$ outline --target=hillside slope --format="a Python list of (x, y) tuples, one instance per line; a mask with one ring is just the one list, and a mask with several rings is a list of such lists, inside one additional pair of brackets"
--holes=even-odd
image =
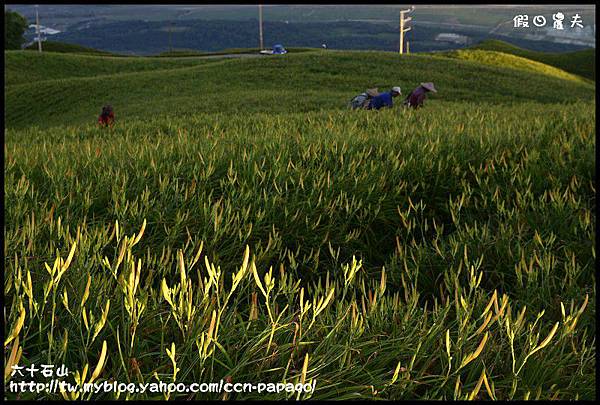
[(583, 83), (590, 83), (590, 80), (555, 67), (550, 65), (522, 57), (502, 52), (495, 51), (475, 50), (459, 50), (442, 53), (444, 56), (448, 57), (477, 62), (487, 65), (509, 67), (515, 69), (534, 72), (557, 78)]
[[(479, 62), (431, 55), (410, 55), (400, 58), (394, 54), (379, 52), (309, 52), (281, 57), (203, 61), (175, 58), (110, 58), (70, 55), (49, 55), (48, 60), (54, 61), (54, 68), (37, 63), (34, 55), (6, 52), (5, 56), (7, 68), (5, 127), (71, 125), (93, 121), (103, 103), (113, 103), (119, 120), (167, 113), (178, 116), (198, 112), (297, 112), (344, 109), (351, 97), (369, 87), (389, 88), (399, 84), (406, 93), (423, 81), (433, 81), (440, 92), (430, 97), (432, 102), (444, 102), (511, 103), (525, 101), (545, 103), (569, 102), (574, 99), (589, 100), (594, 98), (595, 86), (534, 71), (486, 65)], [(72, 77), (71, 72), (79, 72), (80, 77)], [(49, 76), (57, 80), (41, 80)]]
[(41, 81), (61, 79), (70, 79), (84, 77), (96, 77), (102, 75), (110, 75), (163, 69), (172, 69), (182, 67), (197, 66), (211, 61), (192, 58), (164, 58), (114, 57), (48, 52), (36, 53), (38, 52), (5, 51), (5, 85), (28, 84)]
[[(45, 41), (42, 45), (43, 52), (67, 53), (88, 54), (100, 56), (121, 56), (110, 52), (96, 49), (79, 45), (55, 41)], [(38, 51), (38, 44), (35, 42), (24, 49), (27, 50)]]
[(571, 73), (576, 74), (595, 81), (595, 49), (584, 50), (564, 53), (553, 53), (533, 51), (521, 48), (503, 41), (495, 40), (488, 40), (472, 46), (467, 49), (475, 49), (501, 52), (518, 56), (550, 65)]

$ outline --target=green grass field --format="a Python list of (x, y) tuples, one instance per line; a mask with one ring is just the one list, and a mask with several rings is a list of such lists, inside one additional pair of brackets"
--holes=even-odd
[[(136, 58), (130, 56), (112, 53), (107, 51), (103, 51), (79, 45), (53, 41), (45, 41), (43, 44), (43, 54), (44, 52), (82, 55), (103, 56), (131, 58)], [(258, 53), (260, 49), (256, 48), (233, 48), (224, 50), (217, 52), (203, 52), (192, 49), (176, 49), (156, 55), (156, 57), (165, 57), (169, 58), (182, 57), (207, 56), (228, 54), (247, 53)], [(290, 52), (300, 52), (313, 51), (316, 49), (310, 48), (291, 47), (286, 49)], [(25, 48), (25, 50), (38, 52), (38, 47), (37, 42)], [(75, 75), (76, 76), (75, 72), (70, 72), (59, 69), (63, 74), (70, 73), (67, 77)], [(11, 67), (15, 69), (18, 65), (12, 64)], [(103, 72), (100, 69), (98, 73)]]
[[(83, 46), (74, 44), (70, 44), (62, 42), (50, 41), (43, 41), (42, 48), (43, 52), (63, 53), (67, 53), (86, 54), (98, 56), (121, 56), (109, 52)], [(25, 48), (25, 50), (32, 51), (38, 51), (38, 43), (34, 43)]]
[[(187, 49), (175, 50), (166, 52), (156, 55), (156, 57), (167, 57), (171, 58), (176, 57), (183, 57), (206, 56), (213, 56), (233, 54), (259, 53), (260, 49), (258, 48), (231, 48), (216, 52), (203, 52), (191, 49)], [(291, 47), (285, 49), (289, 52), (296, 53), (303, 52), (316, 51), (316, 48), (311, 48)]]
[[(6, 390), (21, 378), (10, 375), (10, 364), (65, 364), (73, 373), (68, 382), (197, 383), (211, 382), (316, 383), (312, 395), (291, 392), (178, 394), (148, 393), (121, 394), (118, 399), (595, 399), (595, 85), (552, 67), (516, 58), (511, 67), (493, 65), (495, 53), (399, 56), (375, 52), (311, 52), (274, 57), (222, 60), (183, 58), (116, 58), (5, 51), (5, 335), (5, 398), (17, 398)], [(347, 100), (367, 87), (400, 85), (406, 93), (421, 81), (433, 81), (438, 89), (421, 110), (347, 111)], [(116, 399), (116, 394), (23, 393), (20, 399)], [(93, 125), (103, 103), (114, 105), (118, 122), (111, 131)]]
[(542, 73), (547, 76), (583, 83), (594, 83), (589, 80), (582, 77), (565, 71), (550, 65), (532, 60), (524, 57), (514, 55), (507, 53), (495, 51), (473, 50), (458, 50), (445, 53), (444, 56), (465, 60), (475, 61), (482, 64), (493, 66), (505, 66), (521, 70)]
[[(35, 85), (58, 80), (101, 79), (107, 76), (106, 81), (122, 81), (119, 76), (134, 73), (141, 73), (151, 71), (160, 71), (184, 67), (198, 67), (203, 61), (184, 58), (163, 59), (128, 57), (101, 57), (71, 53), (36, 52), (8, 51), (5, 54), (6, 66), (4, 74), (6, 88), (11, 88), (15, 85)], [(64, 103), (68, 105), (68, 100)]]
[(545, 103), (565, 102), (574, 99), (591, 100), (595, 93), (595, 86), (551, 67), (536, 64), (551, 72), (531, 70), (530, 66), (500, 67), (469, 60), (459, 61), (436, 55), (408, 55), (402, 59), (393, 53), (373, 52), (307, 52), (276, 57), (238, 59), (148, 58), (117, 58), (106, 64), (107, 59), (72, 55), (52, 54), (40, 55), (17, 51), (7, 52), (5, 125), (10, 128), (21, 128), (33, 125), (45, 126), (85, 124), (94, 120), (103, 104), (114, 104), (118, 118), (126, 120), (164, 114), (182, 116), (202, 112), (240, 111), (281, 113), (286, 112), (304, 112), (323, 109), (344, 110), (348, 100), (368, 87), (388, 88), (399, 84), (406, 94), (422, 81), (433, 81), (445, 96), (439, 101), (451, 103), (459, 101), (509, 104), (526, 101)]
[(501, 52), (518, 56), (546, 64), (577, 75), (593, 80), (595, 80), (595, 50), (593, 49), (564, 53), (555, 53), (539, 52), (523, 49), (505, 42), (496, 40), (489, 40), (473, 46), (470, 49)]

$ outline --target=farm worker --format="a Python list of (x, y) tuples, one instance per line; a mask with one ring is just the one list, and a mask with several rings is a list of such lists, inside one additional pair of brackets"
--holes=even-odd
[(373, 89), (368, 89), (364, 92), (354, 97), (350, 102), (350, 108), (354, 110), (357, 109), (366, 109), (368, 106), (372, 98), (377, 96), (379, 93), (377, 88), (371, 88)]
[(368, 109), (374, 109), (378, 110), (384, 107), (393, 107), (393, 98), (401, 95), (401, 91), (400, 87), (396, 86), (391, 89), (391, 92), (385, 92), (378, 95), (372, 98), (368, 106)]
[(428, 82), (426, 83), (422, 83), (407, 96), (403, 103), (406, 106), (415, 108), (422, 107), (427, 93), (432, 92), (436, 93), (437, 91), (434, 86), (433, 82)]
[(113, 110), (111, 105), (106, 105), (102, 108), (102, 112), (98, 118), (98, 124), (102, 127), (110, 126), (112, 129), (112, 127), (114, 123), (114, 115)]

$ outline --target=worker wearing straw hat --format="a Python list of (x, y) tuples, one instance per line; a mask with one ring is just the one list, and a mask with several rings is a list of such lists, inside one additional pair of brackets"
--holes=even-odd
[(407, 96), (403, 103), (405, 105), (414, 108), (422, 107), (427, 93), (432, 92), (436, 93), (437, 91), (434, 86), (433, 82), (428, 82), (426, 83), (422, 83)]
[(384, 107), (393, 107), (393, 98), (401, 95), (401, 89), (399, 86), (395, 86), (388, 92), (381, 93), (374, 97), (372, 97), (367, 109), (374, 109), (378, 110)]

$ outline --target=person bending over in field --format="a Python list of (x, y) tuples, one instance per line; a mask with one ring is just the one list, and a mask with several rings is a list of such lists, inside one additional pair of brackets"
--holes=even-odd
[(114, 115), (113, 110), (111, 105), (106, 105), (102, 108), (102, 112), (100, 115), (98, 119), (98, 123), (100, 127), (112, 127), (114, 123)]
[(432, 92), (436, 93), (437, 91), (435, 88), (433, 83), (428, 82), (426, 83), (422, 83), (407, 96), (403, 103), (403, 105), (414, 108), (422, 107), (423, 103), (426, 98), (427, 93)]
[(371, 88), (373, 89), (368, 89), (364, 92), (354, 97), (350, 102), (350, 107), (352, 110), (361, 109), (366, 109), (368, 106), (372, 98), (377, 96), (379, 93), (377, 88)]
[(378, 110), (384, 107), (393, 107), (393, 98), (401, 95), (401, 90), (399, 86), (395, 86), (388, 92), (381, 93), (378, 95), (372, 98), (367, 108), (369, 110), (373, 109)]

